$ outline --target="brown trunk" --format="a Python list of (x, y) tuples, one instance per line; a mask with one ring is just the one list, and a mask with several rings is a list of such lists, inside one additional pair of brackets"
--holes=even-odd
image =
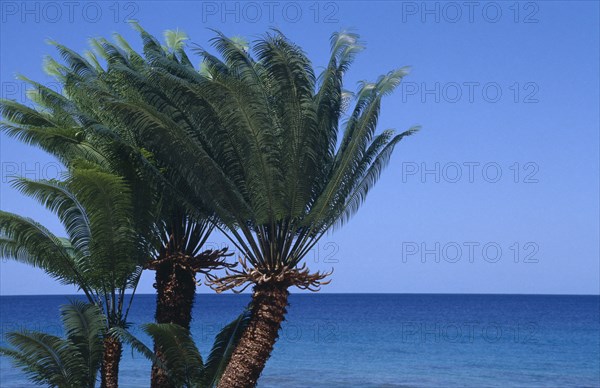
[[(159, 265), (155, 268), (156, 272), (156, 280), (155, 287), (157, 291), (156, 313), (155, 318), (157, 323), (175, 323), (189, 330), (191, 321), (191, 317), (196, 287), (195, 273), (176, 264), (175, 260), (169, 260)], [(166, 372), (154, 364), (152, 368), (151, 385), (152, 388), (171, 388)], [(162, 359), (162, 352), (155, 346), (154, 350), (157, 357)]]
[(106, 336), (103, 341), (104, 345), (103, 358), (101, 376), (101, 388), (118, 388), (118, 380), (119, 366), (122, 350), (122, 344), (116, 337)]
[[(152, 367), (151, 384), (151, 388), (171, 388), (174, 386), (170, 382), (167, 374), (165, 370), (161, 368), (154, 364)], [(155, 345), (154, 350), (156, 357), (164, 361), (163, 355), (160, 349)]]
[(157, 323), (175, 323), (187, 329), (190, 328), (191, 319), (196, 287), (195, 273), (178, 265), (176, 261), (167, 261), (156, 268), (156, 282), (155, 287), (157, 291), (156, 313), (155, 318)]
[(252, 308), (250, 321), (231, 357), (217, 388), (246, 388), (255, 387), (276, 342), (281, 324), (285, 318), (288, 296), (287, 286), (257, 285), (254, 289), (252, 300)]

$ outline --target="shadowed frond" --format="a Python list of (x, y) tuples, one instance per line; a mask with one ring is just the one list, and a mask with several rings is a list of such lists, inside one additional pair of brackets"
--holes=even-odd
[(195, 382), (199, 381), (202, 375), (203, 365), (202, 358), (188, 330), (174, 324), (147, 324), (142, 326), (144, 331), (151, 337), (164, 355), (164, 363), (170, 379), (173, 384), (177, 387), (193, 387)]
[(12, 186), (24, 194), (38, 201), (53, 213), (57, 214), (61, 222), (66, 230), (74, 249), (82, 252), (86, 255), (89, 255), (88, 249), (90, 241), (90, 235), (89, 222), (85, 210), (73, 193), (69, 191), (67, 183), (55, 180), (33, 180), (26, 178), (18, 178), (12, 181)]
[(222, 329), (215, 338), (213, 346), (204, 366), (202, 381), (202, 386), (207, 388), (212, 387), (216, 387), (229, 361), (234, 350), (249, 322), (250, 318), (250, 310), (245, 310), (242, 314)]
[(162, 368), (164, 366), (161, 361), (157, 358), (152, 350), (130, 332), (126, 329), (119, 327), (114, 327), (109, 330), (109, 334), (117, 338), (122, 342), (129, 345), (134, 350), (142, 355), (151, 362), (159, 364)]
[(98, 307), (73, 300), (72, 304), (61, 306), (61, 316), (66, 338), (61, 338), (41, 332), (25, 330), (18, 332), (11, 332), (6, 334), (6, 340), (12, 348), (0, 347), (0, 355), (10, 358), (14, 365), (23, 370), (32, 382), (58, 388), (94, 388), (102, 354), (102, 337), (105, 325), (102, 313)]
[(102, 338), (106, 328), (106, 319), (99, 307), (79, 301), (73, 301), (70, 304), (61, 306), (61, 318), (68, 340), (75, 346), (86, 365), (84, 369), (87, 373), (86, 381), (94, 383), (101, 363), (103, 348)]
[(40, 224), (30, 219), (0, 210), (0, 256), (16, 260), (42, 269), (48, 274), (65, 284), (71, 284), (79, 286), (89, 295), (90, 291), (83, 279), (84, 275), (78, 265), (72, 250), (70, 242), (57, 237)]
[(0, 348), (0, 354), (11, 358), (15, 365), (24, 371), (29, 378), (36, 383), (63, 388), (76, 388), (80, 379), (79, 373), (80, 360), (72, 344), (58, 337), (39, 332), (27, 331), (11, 332), (6, 335), (6, 341), (16, 350)]

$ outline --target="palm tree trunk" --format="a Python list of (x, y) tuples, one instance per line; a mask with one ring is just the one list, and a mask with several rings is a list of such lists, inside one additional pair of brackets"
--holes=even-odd
[(118, 380), (119, 366), (122, 350), (122, 343), (117, 338), (110, 336), (106, 336), (104, 339), (104, 346), (102, 366), (101, 377), (101, 388), (118, 388)]
[(230, 361), (225, 370), (218, 385), (218, 388), (246, 388), (255, 387), (271, 353), (278, 336), (278, 332), (285, 317), (289, 293), (286, 287), (279, 285), (266, 285), (254, 286), (250, 321), (231, 357)]
[[(172, 323), (177, 324), (189, 330), (190, 326), (196, 287), (195, 273), (177, 264), (177, 260), (168, 260), (156, 266), (156, 282), (154, 286), (157, 290), (157, 297), (155, 318), (157, 323)], [(153, 364), (152, 370), (151, 383), (151, 388), (168, 388), (172, 387), (164, 370)], [(160, 349), (155, 346), (155, 353), (158, 358), (162, 360), (162, 354)]]
[[(151, 388), (173, 388), (173, 386), (170, 382), (167, 374), (165, 370), (159, 367), (154, 363), (152, 367), (151, 382)], [(164, 361), (163, 354), (160, 348), (155, 345), (154, 348), (155, 356), (159, 359)]]

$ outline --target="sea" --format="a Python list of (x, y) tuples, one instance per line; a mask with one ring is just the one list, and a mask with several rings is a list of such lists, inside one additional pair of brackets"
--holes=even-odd
[[(280, 337), (259, 382), (259, 387), (547, 387), (600, 387), (600, 296), (431, 294), (291, 294), (287, 316), (280, 333)], [(5, 345), (5, 333), (25, 328), (61, 334), (58, 307), (75, 296), (0, 296), (1, 345)], [(238, 315), (251, 298), (248, 294), (234, 295), (197, 294), (193, 314), (192, 333), (204, 357), (208, 355), (215, 335), (223, 326)], [(123, 355), (120, 372), (120, 387), (149, 387), (150, 362), (127, 348)], [(129, 318), (133, 333), (150, 345), (136, 325), (153, 321), (155, 295), (136, 295)], [(5, 358), (0, 358), (0, 387), (30, 387), (34, 386)]]

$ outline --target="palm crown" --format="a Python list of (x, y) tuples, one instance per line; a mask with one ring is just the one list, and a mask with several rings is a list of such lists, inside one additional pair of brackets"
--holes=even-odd
[(0, 254), (40, 268), (63, 283), (77, 286), (84, 292), (90, 302), (102, 306), (109, 320), (109, 326), (121, 326), (125, 324), (127, 304), (126, 290), (136, 286), (147, 254), (133, 226), (133, 208), (130, 190), (122, 178), (88, 162), (81, 162), (72, 168), (66, 181), (17, 179), (13, 181), (14, 186), (26, 195), (33, 197), (58, 216), (67, 233), (68, 238), (59, 238), (43, 226), (31, 219), (0, 210)]
[[(379, 177), (395, 146), (402, 138), (413, 133), (416, 128), (397, 134), (391, 129), (375, 134), (382, 98), (393, 91), (407, 72), (406, 68), (395, 70), (371, 83), (363, 82), (355, 97), (355, 105), (344, 124), (343, 136), (337, 138), (342, 115), (352, 96), (342, 89), (342, 78), (355, 56), (362, 48), (356, 34), (342, 33), (332, 35), (331, 57), (325, 71), (317, 78), (305, 54), (277, 30), (254, 43), (255, 58), (237, 41), (218, 34), (212, 41), (222, 60), (202, 49), (197, 50), (203, 59), (201, 71), (196, 71), (182, 59), (178, 66), (168, 61), (156, 42), (142, 30), (146, 52), (154, 66), (146, 68), (146, 77), (155, 86), (140, 88), (139, 82), (115, 67), (113, 75), (120, 77), (124, 88), (136, 90), (135, 101), (102, 99), (102, 103), (119, 113), (120, 121), (134, 131), (140, 142), (189, 186), (184, 194), (192, 204), (199, 197), (215, 211), (244, 258), (262, 274), (279, 272), (284, 268), (294, 268), (330, 227), (344, 222), (355, 212)], [(174, 112), (169, 118), (153, 107), (166, 105)], [(239, 275), (223, 288), (241, 285)]]

